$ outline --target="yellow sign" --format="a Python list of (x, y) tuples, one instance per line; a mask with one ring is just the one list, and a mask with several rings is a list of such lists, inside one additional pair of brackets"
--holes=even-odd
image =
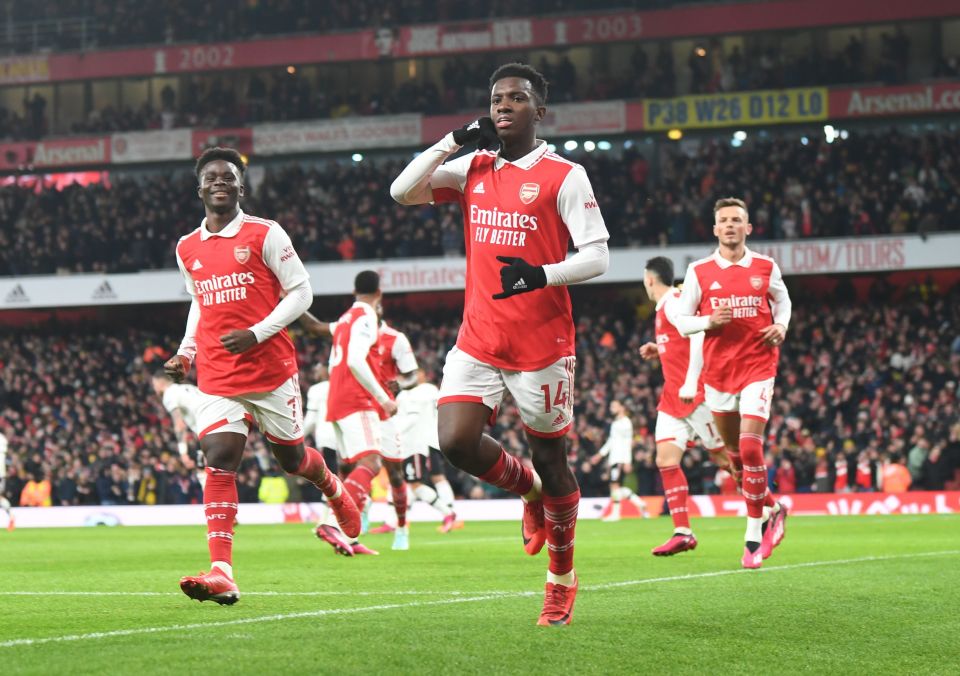
[(766, 90), (723, 94), (686, 96), (669, 99), (644, 99), (644, 129), (654, 131), (678, 128), (683, 129), (710, 128), (807, 122), (828, 119), (828, 93), (826, 88), (797, 88), (780, 90)]
[(50, 76), (49, 62), (46, 56), (40, 57), (15, 57), (0, 59), (0, 84), (8, 84), (38, 82), (49, 80)]

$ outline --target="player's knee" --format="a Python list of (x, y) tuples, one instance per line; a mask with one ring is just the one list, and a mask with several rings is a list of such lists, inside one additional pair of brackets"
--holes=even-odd
[(360, 459), (357, 464), (365, 467), (375, 474), (379, 473), (382, 465), (380, 456), (375, 454), (371, 454)]
[(479, 440), (459, 429), (448, 427), (440, 427), (439, 432), (439, 440), (440, 450), (450, 463), (458, 467), (462, 467), (476, 451)]

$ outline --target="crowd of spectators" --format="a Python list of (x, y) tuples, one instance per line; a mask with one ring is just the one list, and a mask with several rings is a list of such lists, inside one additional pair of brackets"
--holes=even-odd
[[(612, 248), (702, 242), (711, 236), (713, 202), (719, 195), (744, 195), (750, 207), (755, 239), (786, 239), (956, 230), (960, 225), (960, 132), (943, 130), (918, 136), (886, 131), (852, 131), (847, 138), (827, 143), (823, 136), (800, 139), (795, 135), (749, 138), (741, 147), (732, 147), (727, 138), (701, 141), (696, 150), (675, 144), (662, 144), (655, 163), (635, 150), (572, 154), (588, 171), (610, 232)], [(196, 228), (203, 214), (191, 173), (132, 177), (114, 176), (109, 184), (71, 185), (59, 191), (22, 185), (0, 186), (0, 275), (54, 274), (88, 271), (121, 272), (175, 267), (174, 248), (178, 238)], [(424, 256), (463, 255), (462, 218), (456, 205), (401, 207), (390, 198), (389, 186), (406, 162), (405, 158), (269, 165), (244, 202), (246, 212), (278, 220), (288, 231), (305, 261), (360, 260)]]
[[(406, 113), (440, 114), (485, 108), (488, 104), (487, 80), (502, 60), (502, 55), (478, 54), (447, 59), (436, 82), (424, 76), (402, 80), (393, 88), (359, 81), (347, 88), (336, 85), (334, 68), (320, 67), (311, 76), (298, 69), (198, 75), (186, 79), (178, 96), (169, 85), (162, 88), (155, 102), (95, 108), (69, 125), (70, 133), (87, 134), (187, 127), (227, 128), (258, 123)], [(781, 45), (752, 47), (742, 54), (738, 46), (726, 51), (716, 38), (693, 46), (685, 66), (677, 64), (670, 42), (662, 42), (656, 47), (639, 44), (633, 48), (629, 68), (618, 75), (608, 67), (579, 67), (564, 52), (541, 56), (536, 65), (551, 83), (551, 103), (598, 100), (667, 97), (688, 94), (867, 82), (897, 84), (906, 81), (910, 41), (902, 31), (881, 35), (882, 45), (874, 59), (867, 60), (863, 44), (854, 36), (846, 47), (832, 54), (816, 50), (785, 53)], [(23, 102), (23, 113), (0, 107), (0, 137), (12, 140), (36, 139), (49, 134), (47, 101), (38, 93)], [(957, 76), (957, 57), (940, 59), (931, 75), (942, 77)], [(604, 45), (593, 47), (602, 54)], [(609, 60), (598, 56), (597, 63)]]
[[(858, 297), (851, 285), (842, 282), (830, 293), (804, 294), (798, 284), (788, 281), (796, 298), (789, 337), (783, 348), (773, 410), (767, 430), (767, 463), (775, 489), (784, 492), (872, 491), (886, 488), (936, 490), (960, 486), (960, 286), (946, 291), (930, 280), (912, 289), (891, 289), (878, 277), (868, 295)], [(153, 315), (156, 328), (119, 323), (8, 330), (0, 339), (0, 429), (10, 441), (6, 494), (16, 505), (27, 482), (46, 483), (52, 504), (125, 504), (192, 503), (202, 499), (193, 473), (180, 461), (171, 423), (151, 389), (149, 378), (176, 345), (183, 318), (170, 310)], [(652, 307), (588, 288), (576, 292), (578, 365), (574, 428), (570, 436), (569, 457), (586, 495), (600, 496), (606, 493), (606, 468), (588, 463), (608, 434), (610, 400), (625, 403), (634, 422), (635, 480), (640, 495), (660, 491), (654, 456), (655, 409), (662, 381), (657, 365), (642, 361), (637, 350), (652, 334)], [(392, 309), (388, 297), (385, 310), (392, 324), (409, 334), (421, 365), (432, 380), (438, 379), (446, 352), (455, 341), (458, 311)], [(281, 474), (256, 433), (251, 438), (239, 476), (244, 501), (256, 501), (261, 480)], [(528, 451), (515, 406), (507, 399), (491, 432), (509, 449), (527, 457)], [(716, 469), (699, 450), (688, 453), (683, 465), (694, 493), (715, 492), (720, 484)], [(310, 365), (326, 358), (328, 345), (295, 332), (305, 388)], [(491, 488), (451, 469), (450, 477), (462, 497), (494, 495)], [(305, 488), (291, 482), (293, 499)]]
[[(702, 0), (357, 0), (347, 3), (330, 0), (233, 0), (204, 5), (188, 0), (170, 0), (160, 3), (139, 3), (132, 0), (50, 0), (40, 3), (23, 0), (8, 0), (2, 4), (5, 10), (0, 52), (30, 52), (42, 49), (55, 51), (194, 42), (213, 42), (302, 33), (323, 33), (374, 27), (394, 27), (403, 25), (579, 12), (600, 12), (614, 10), (649, 10), (698, 2)], [(33, 25), (39, 22), (39, 30), (33, 30)]]

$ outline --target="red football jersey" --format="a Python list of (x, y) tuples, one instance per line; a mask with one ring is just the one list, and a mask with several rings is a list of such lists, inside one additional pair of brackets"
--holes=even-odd
[(365, 359), (375, 377), (379, 378), (379, 357), (377, 347), (377, 317), (372, 307), (365, 303), (356, 302), (351, 308), (338, 319), (333, 329), (333, 343), (329, 359), (329, 380), (330, 384), (327, 414), (327, 420), (333, 422), (359, 411), (382, 411), (377, 401), (359, 381), (348, 366), (348, 361), (351, 338), (354, 331), (371, 347)]
[(177, 242), (176, 255), (188, 291), (200, 305), (200, 317), (196, 332), (196, 368), (199, 387), (204, 393), (223, 396), (272, 391), (298, 371), (296, 351), (287, 331), (282, 330), (243, 353), (233, 355), (220, 344), (220, 336), (237, 329), (245, 329), (270, 314), (279, 303), (281, 290), (292, 288), (307, 278), (307, 274), (287, 235), (276, 222), (249, 216), (240, 211), (237, 217), (218, 233), (209, 233), (203, 225)]
[(456, 346), (477, 359), (500, 368), (524, 371), (539, 370), (576, 351), (570, 296), (565, 286), (555, 286), (495, 301), (493, 295), (501, 292), (500, 270), (503, 266), (496, 256), (520, 257), (533, 266), (557, 263), (565, 260), (571, 238), (577, 247), (609, 238), (584, 168), (550, 152), (542, 140), (531, 154), (509, 163), (494, 153), (482, 150), (442, 165), (431, 178), (434, 202), (459, 202), (464, 216), (467, 266), (464, 316)]
[(399, 374), (413, 372), (419, 367), (409, 341), (405, 334), (390, 326), (385, 322), (381, 322), (379, 327), (377, 348), (380, 382), (392, 397), (392, 392), (387, 388), (388, 384), (397, 381)]
[(704, 391), (702, 382), (698, 376), (696, 394), (692, 403), (686, 404), (680, 400), (679, 391), (686, 381), (690, 367), (691, 339), (681, 334), (670, 320), (668, 315), (673, 308), (667, 306), (677, 304), (681, 291), (674, 289), (665, 294), (657, 305), (655, 320), (656, 341), (661, 363), (664, 382), (658, 409), (677, 419), (687, 418), (704, 400)]
[(778, 266), (771, 258), (747, 250), (743, 258), (735, 264), (716, 254), (689, 264), (678, 306), (679, 312), (685, 315), (711, 315), (718, 307), (729, 306), (733, 309), (733, 321), (719, 329), (707, 331), (704, 340), (704, 367), (702, 377), (704, 384), (724, 393), (739, 393), (749, 384), (776, 377), (780, 348), (767, 346), (761, 339), (760, 331), (776, 322), (788, 326), (791, 307), (789, 296)]

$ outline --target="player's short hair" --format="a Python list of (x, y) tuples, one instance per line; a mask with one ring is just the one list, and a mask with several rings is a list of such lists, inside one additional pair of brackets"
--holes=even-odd
[(748, 210), (746, 203), (741, 199), (733, 197), (726, 197), (716, 200), (713, 210), (714, 216), (721, 208), (733, 206), (742, 208), (746, 214)]
[(674, 282), (674, 268), (672, 260), (666, 257), (658, 256), (648, 260), (646, 264), (645, 269), (655, 274), (662, 283), (668, 286), (673, 286)]
[(372, 270), (363, 270), (355, 276), (354, 288), (356, 295), (369, 295), (376, 294), (380, 289), (380, 277), (378, 273)]
[(512, 77), (522, 78), (527, 80), (531, 83), (533, 91), (537, 98), (538, 105), (545, 105), (547, 101), (548, 89), (548, 83), (545, 77), (534, 68), (526, 64), (515, 62), (503, 65), (496, 69), (490, 78), (489, 86), (491, 91), (497, 81), (505, 78)]
[(222, 160), (234, 164), (238, 168), (241, 178), (244, 176), (246, 168), (242, 155), (236, 150), (232, 148), (220, 147), (211, 147), (203, 151), (197, 160), (195, 167), (195, 174), (199, 180), (203, 168), (212, 161)]

